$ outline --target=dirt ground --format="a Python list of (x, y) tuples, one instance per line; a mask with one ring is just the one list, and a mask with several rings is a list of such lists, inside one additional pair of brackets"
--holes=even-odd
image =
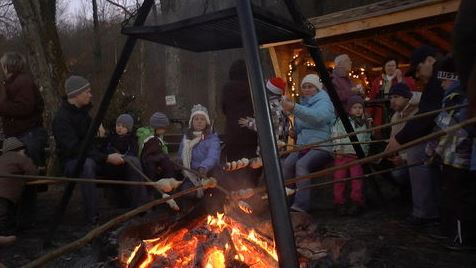
[[(385, 201), (370, 196), (366, 211), (360, 217), (338, 217), (332, 208), (331, 189), (315, 190), (315, 209), (312, 214), (316, 221), (321, 231), (333, 233), (346, 238), (365, 249), (365, 253), (358, 263), (353, 263), (353, 267), (476, 267), (476, 253), (460, 252), (452, 252), (445, 249), (440, 242), (433, 240), (422, 230), (418, 230), (402, 227), (399, 223), (407, 216), (410, 209), (410, 203), (402, 201), (393, 188), (384, 183), (380, 185), (383, 190)], [(18, 241), (10, 247), (0, 249), (0, 261), (8, 267), (19, 267), (46, 253), (52, 248), (42, 250), (42, 240), (45, 236), (51, 223), (52, 216), (61, 198), (62, 186), (58, 185), (50, 187), (48, 191), (39, 194), (37, 220), (35, 226), (27, 229), (18, 234)], [(67, 213), (55, 236), (53, 248), (71, 242), (87, 233), (90, 227), (86, 226), (82, 220), (79, 191), (75, 191), (75, 194), (68, 208)], [(92, 244), (86, 246), (79, 250), (61, 257), (50, 263), (47, 267), (111, 267), (111, 263), (104, 262), (96, 263), (97, 248)], [(102, 197), (101, 210), (101, 223), (124, 212), (124, 209), (115, 209)]]

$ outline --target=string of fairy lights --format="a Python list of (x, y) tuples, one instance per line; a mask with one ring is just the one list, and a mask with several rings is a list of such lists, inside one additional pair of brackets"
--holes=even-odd
[[(315, 64), (312, 59), (308, 58), (303, 58), (305, 57), (299, 54), (294, 54), (288, 65), (288, 71), (286, 77), (288, 84), (288, 88), (290, 88), (290, 96), (294, 98), (299, 98), (299, 91), (296, 85), (295, 78), (294, 80), (293, 75), (297, 70), (300, 64), (311, 71), (315, 71)], [(354, 82), (359, 83), (364, 87), (364, 92), (368, 92), (369, 88), (369, 82), (366, 68), (361, 67), (353, 70), (349, 73), (349, 76)]]

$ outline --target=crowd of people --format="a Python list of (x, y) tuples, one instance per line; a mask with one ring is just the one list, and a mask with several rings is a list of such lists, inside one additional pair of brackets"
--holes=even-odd
[[(76, 75), (69, 76), (65, 82), (65, 97), (52, 122), (52, 131), (62, 172), (65, 176), (94, 179), (100, 176), (131, 181), (157, 180), (161, 191), (167, 193), (184, 190), (201, 184), (201, 179), (212, 176), (232, 190), (254, 187), (263, 182), (262, 164), (245, 62), (240, 59), (231, 65), (228, 82), (224, 85), (222, 107), (226, 120), (223, 153), (220, 138), (213, 128), (207, 108), (199, 104), (194, 105), (176, 157), (171, 154), (165, 138), (170, 123), (166, 114), (157, 111), (150, 117), (149, 124), (136, 130), (133, 115), (120, 114), (112, 131), (99, 131), (95, 140), (87, 149), (86, 158), (82, 166), (77, 166), (82, 145), (92, 121), (90, 114), (93, 89), (86, 78)], [(317, 74), (308, 74), (300, 81), (300, 96), (298, 102), (286, 94), (286, 81), (278, 77), (270, 77), (265, 84), (278, 151), (284, 152), (292, 140), (298, 147), (320, 143), (319, 146), (291, 153), (282, 157), (282, 172), (285, 180), (307, 175), (332, 165), (340, 166), (359, 159), (350, 137), (343, 137), (347, 133), (343, 120), (348, 120), (355, 131), (361, 131), (356, 136), (365, 155), (369, 155), (369, 143), (373, 138), (389, 138), (386, 150), (391, 151), (406, 143), (441, 129), (445, 129), (468, 118), (468, 106), (439, 113), (434, 116), (393, 125), (389, 137), (381, 132), (368, 131), (372, 126), (386, 123), (384, 107), (365, 105), (375, 99), (388, 99), (392, 113), (391, 122), (409, 118), (417, 114), (468, 103), (465, 91), (466, 81), (461, 81), (451, 55), (439, 56), (438, 51), (430, 46), (422, 46), (412, 53), (409, 71), (405, 74), (399, 69), (397, 59), (389, 58), (382, 63), (383, 73), (372, 82), (368, 94), (348, 77), (353, 64), (348, 54), (335, 57), (335, 68), (331, 76), (333, 86), (347, 114), (338, 115), (326, 88)], [(412, 201), (412, 213), (403, 223), (409, 226), (427, 227), (441, 225), (438, 235), (448, 240), (447, 247), (453, 249), (471, 249), (476, 247), (475, 217), (476, 205), (475, 163), (476, 159), (475, 129), (473, 125), (427, 143), (422, 143), (384, 159), (395, 167), (392, 176), (399, 185), (410, 185)], [(33, 79), (26, 71), (24, 58), (19, 53), (9, 52), (2, 56), (0, 63), (6, 79), (2, 87), (0, 110), (5, 134), (0, 161), (0, 173), (21, 174), (39, 174), (39, 167), (44, 167), (48, 136), (42, 120), (44, 106), (40, 92)], [(336, 181), (350, 176), (356, 178), (350, 182), (350, 196), (346, 197), (346, 182), (335, 182), (333, 191), (336, 211), (339, 215), (358, 215), (364, 210), (366, 201), (364, 191), (364, 167), (357, 164), (337, 171), (332, 175)], [(21, 200), (35, 194), (27, 192), (24, 180), (0, 178), (0, 233), (6, 241), (12, 241), (18, 223), (15, 216)], [(113, 189), (122, 206), (133, 208), (159, 197), (154, 189), (141, 186), (121, 186)], [(82, 183), (80, 188), (86, 221), (93, 226), (99, 220), (98, 189), (94, 183)], [(298, 190), (290, 201), (290, 210), (310, 213), (314, 199), (309, 188), (310, 180), (301, 180), (294, 185)], [(208, 198), (203, 189), (185, 198), (194, 201)], [(241, 165), (222, 170), (222, 154), (227, 162), (240, 161)], [(241, 159), (253, 159), (253, 165), (244, 165)]]

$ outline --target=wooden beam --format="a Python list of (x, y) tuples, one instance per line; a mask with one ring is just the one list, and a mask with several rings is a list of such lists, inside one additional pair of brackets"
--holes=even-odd
[[(367, 30), (400, 23), (412, 21), (425, 18), (457, 12), (459, 6), (460, 0), (448, 0), (446, 1), (422, 1), (427, 4), (418, 6), (408, 4), (400, 8), (390, 9), (386, 11), (381, 10), (377, 13), (371, 13), (356, 17), (351, 21), (340, 23), (337, 19), (333, 25), (321, 26), (316, 21), (311, 19), (316, 27), (316, 38), (323, 38), (355, 32)], [(346, 14), (349, 16), (348, 9)]]
[(272, 63), (275, 75), (275, 76), (280, 77), (286, 77), (284, 76), (283, 76), (281, 70), (278, 59), (276, 51), (274, 47), (273, 47), (268, 48), (268, 49)]
[(432, 45), (437, 47), (440, 49), (444, 50), (445, 52), (449, 52), (451, 49), (451, 42), (440, 37), (436, 34), (430, 30), (426, 29), (418, 29), (414, 32), (422, 36), (430, 42), (431, 43), (427, 45)]
[(376, 59), (371, 57), (371, 56), (365, 54), (354, 50), (343, 45), (337, 45), (337, 49), (338, 48), (352, 55), (355, 55), (368, 62), (370, 62), (374, 64), (379, 65), (381, 60)]
[(416, 48), (420, 47), (423, 43), (420, 41), (409, 35), (405, 32), (398, 32), (394, 34), (396, 35), (396, 37), (409, 44), (414, 48)]
[(342, 49), (336, 46), (332, 46), (334, 47), (329, 47), (326, 49), (336, 55), (343, 54), (347, 54), (351, 57), (353, 61), (353, 65), (355, 65), (355, 62), (372, 67), (373, 66), (377, 66), (376, 64), (372, 63), (365, 59), (364, 59), (357, 55), (351, 53), (354, 53), (347, 50)]
[(296, 39), (292, 40), (289, 40), (280, 42), (272, 43), (271, 43), (260, 45), (260, 48), (267, 48), (279, 46), (291, 44), (302, 42), (302, 39)]
[(379, 37), (374, 39), (374, 41), (380, 44), (390, 50), (394, 52), (394, 54), (400, 55), (406, 58), (408, 58), (411, 54), (412, 51), (406, 48), (400, 46), (398, 48), (396, 43), (388, 38), (383, 36), (379, 36)]
[(374, 43), (369, 42), (369, 40), (363, 40), (361, 41), (357, 41), (353, 42), (357, 47), (370, 51), (378, 55), (383, 58), (389, 57), (390, 56), (387, 50), (385, 50), (380, 47)]

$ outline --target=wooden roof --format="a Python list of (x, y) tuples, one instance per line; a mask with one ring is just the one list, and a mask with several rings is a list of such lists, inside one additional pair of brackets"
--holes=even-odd
[(380, 66), (385, 58), (389, 56), (395, 57), (403, 63), (408, 62), (410, 56), (413, 49), (427, 43), (437, 48), (444, 53), (451, 51), (451, 34), (456, 13), (460, 0), (388, 0), (373, 4), (330, 14), (309, 20), (316, 26), (316, 37), (323, 51), (333, 54), (347, 53), (356, 61), (369, 66)]

